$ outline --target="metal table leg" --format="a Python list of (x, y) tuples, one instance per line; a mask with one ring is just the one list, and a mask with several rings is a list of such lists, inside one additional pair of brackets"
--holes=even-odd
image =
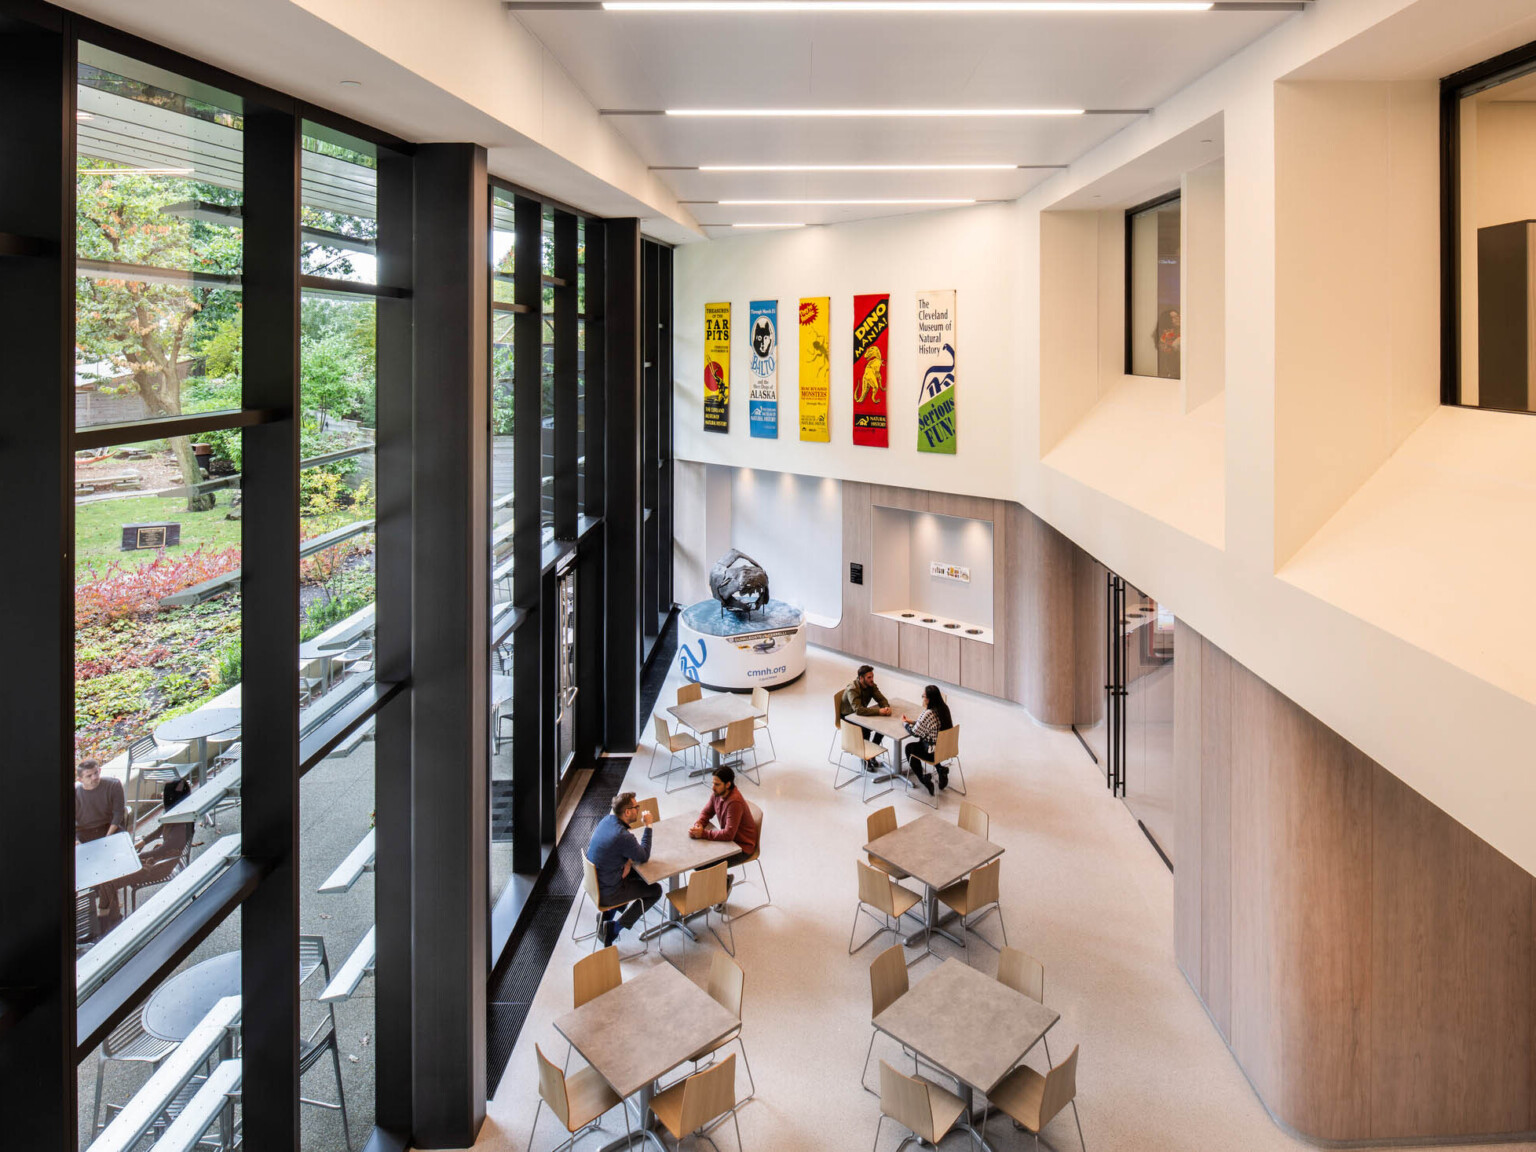
[[(697, 942), (698, 938), (679, 915), (671, 901), (667, 899), (667, 917), (662, 923), (641, 933), (641, 940), (648, 940), (658, 937), (666, 931), (674, 929), (681, 931), (693, 942)], [(668, 878), (668, 889), (674, 891), (681, 887), (681, 874)]]
[(634, 1111), (638, 1113), (638, 1128), (602, 1146), (599, 1152), (612, 1152), (633, 1147), (636, 1142), (654, 1144), (659, 1152), (669, 1152), (651, 1125), (649, 1106), (655, 1094), (655, 1082), (647, 1085), (624, 1102), (625, 1112)]

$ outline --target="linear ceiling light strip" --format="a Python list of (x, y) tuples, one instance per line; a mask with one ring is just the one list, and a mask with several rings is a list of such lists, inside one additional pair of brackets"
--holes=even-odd
[(566, 12), (735, 13), (752, 14), (775, 13), (956, 13), (1131, 14), (1300, 11), (1309, 6), (1311, 0), (1133, 0), (937, 0), (605, 0), (503, 0), (507, 12)]
[(885, 164), (749, 164), (741, 165), (651, 166), (650, 171), (690, 171), (724, 173), (912, 172), (986, 171), (1049, 170), (1065, 169), (1067, 165), (991, 163), (912, 164), (889, 163)]

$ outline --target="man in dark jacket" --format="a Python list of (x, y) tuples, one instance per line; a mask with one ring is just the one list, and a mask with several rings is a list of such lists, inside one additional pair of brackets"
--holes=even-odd
[[(873, 666), (865, 664), (858, 667), (855, 679), (844, 690), (839, 705), (839, 719), (851, 716), (890, 716), (892, 711), (887, 699), (876, 685)], [(882, 733), (866, 729), (869, 739), (875, 744), (883, 744), (884, 737)], [(864, 766), (872, 771), (875, 767), (875, 762), (866, 760)]]
[(599, 913), (599, 931), (602, 944), (606, 947), (613, 943), (621, 931), (631, 928), (662, 895), (661, 885), (646, 883), (633, 866), (649, 861), (652, 837), (650, 812), (643, 813), (644, 830), (637, 840), (628, 824), (640, 812), (633, 792), (624, 792), (614, 798), (610, 815), (599, 822), (585, 853), (596, 869), (601, 903), (609, 910)]

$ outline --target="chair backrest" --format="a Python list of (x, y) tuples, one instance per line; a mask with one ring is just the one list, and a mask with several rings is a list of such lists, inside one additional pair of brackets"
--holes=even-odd
[(1079, 1048), (1075, 1046), (1070, 1055), (1047, 1073), (1040, 1103), (1040, 1128), (1042, 1128), (1069, 1103), (1074, 1099), (1076, 1090), (1075, 1077)]
[(833, 693), (834, 717), (834, 721), (835, 727), (841, 725), (843, 717), (842, 704), (844, 693), (841, 689)]
[(752, 854), (753, 858), (757, 857), (760, 853), (762, 848), (762, 830), (764, 818), (762, 808), (748, 800), (747, 805), (757, 832), (757, 845)]
[(632, 828), (640, 828), (643, 824), (643, 817), (646, 812), (650, 813), (654, 822), (660, 820), (658, 797), (648, 797), (636, 801), (637, 812), (634, 820), (628, 826)]
[(725, 901), (728, 894), (726, 862), (722, 861), (716, 865), (695, 871), (687, 886), (687, 896), (688, 914), (708, 908)]
[(152, 734), (147, 734), (129, 743), (129, 761), (130, 767), (137, 759), (148, 756), (154, 756), (158, 751), (158, 746)]
[(583, 878), (584, 888), (589, 899), (595, 907), (601, 907), (600, 890), (595, 864), (583, 854), (582, 858), (584, 874)]
[(579, 1008), (596, 997), (622, 985), (622, 975), (617, 947), (610, 945), (578, 960), (573, 966), (573, 1008)]
[(933, 758), (936, 763), (944, 763), (959, 757), (959, 725), (950, 728), (942, 730), (935, 736)]
[[(316, 971), (321, 971), (324, 982), (328, 984), (330, 979), (330, 972), (324, 936), (301, 934), (298, 939), (299, 943), (299, 959), (302, 978), (301, 983)], [(307, 974), (303, 971), (306, 967), (310, 969)]]
[(658, 714), (653, 717), (653, 729), (656, 743), (659, 747), (670, 749), (671, 737), (670, 728), (666, 720)]
[(541, 1048), (536, 1044), (536, 1052), (539, 1064), (539, 1093), (569, 1132), (569, 1104), (565, 1077), (561, 1068), (550, 1061), (543, 1053)]
[(970, 911), (999, 901), (1000, 857), (972, 871), (968, 878), (967, 904)]
[(850, 722), (840, 722), (841, 749), (862, 759), (864, 755), (864, 749), (865, 739), (863, 730), (858, 726)]
[(882, 1059), (880, 1104), (882, 1112), (927, 1141), (934, 1142), (935, 1138), (931, 1102), (926, 1084), (917, 1078), (907, 1076), (893, 1068)]
[(753, 733), (754, 721), (750, 718), (732, 722), (728, 725), (723, 750), (727, 752), (741, 751), (754, 747)]
[(741, 1019), (744, 990), (744, 972), (726, 952), (720, 950), (713, 953), (707, 988), (708, 995), (739, 1020)]
[(893, 805), (889, 805), (869, 814), (866, 819), (867, 837), (867, 842), (871, 842), (897, 829), (898, 823), (895, 809)]
[(770, 694), (764, 686), (755, 686), (752, 690), (751, 697), (753, 706), (764, 713), (768, 713), (770, 706)]
[(735, 1076), (736, 1054), (732, 1053), (709, 1069), (691, 1076), (684, 1081), (679, 1130), (684, 1134), (694, 1132), (716, 1117), (730, 1110), (735, 1105)]
[(903, 945), (899, 943), (893, 945), (877, 956), (870, 967), (871, 1003), (871, 1019), (877, 1016), (909, 990), (909, 977)]
[(676, 702), (680, 705), (702, 699), (702, 688), (699, 683), (691, 682), (681, 686), (677, 689)]
[(894, 904), (891, 892), (891, 879), (887, 874), (871, 867), (860, 859), (857, 863), (859, 882), (859, 898), (862, 903), (867, 904), (889, 915), (895, 915)]
[(1043, 1004), (1045, 974), (1042, 962), (1022, 951), (1005, 945), (1000, 952), (997, 978), (1000, 983), (1038, 1002)]
[(957, 822), (959, 827), (985, 839), (989, 836), (989, 815), (977, 806), (966, 801), (962, 801), (959, 812)]

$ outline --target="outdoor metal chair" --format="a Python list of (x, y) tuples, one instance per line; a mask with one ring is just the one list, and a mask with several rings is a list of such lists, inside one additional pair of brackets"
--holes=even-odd
[(177, 1047), (176, 1042), (159, 1039), (151, 1035), (144, 1029), (141, 1010), (133, 1013), (116, 1028), (99, 1047), (95, 1081), (92, 1132), (100, 1132), (106, 1125), (102, 1119), (104, 1082), (108, 1061), (148, 1064), (152, 1070)]
[[(299, 1072), (300, 1078), (318, 1063), (328, 1049), (331, 1053), (336, 1082), (338, 1102), (333, 1103), (300, 1096), (301, 1103), (330, 1110), (340, 1110), (346, 1149), (351, 1150), (350, 1134), (340, 1067), (339, 1046), (336, 1034), (334, 1003), (328, 1002), (326, 1015), (309, 1036), (301, 1041), (299, 1055)], [(301, 988), (318, 970), (322, 975), (322, 988), (330, 982), (331, 977), (324, 937), (319, 935), (299, 935), (299, 984)]]

